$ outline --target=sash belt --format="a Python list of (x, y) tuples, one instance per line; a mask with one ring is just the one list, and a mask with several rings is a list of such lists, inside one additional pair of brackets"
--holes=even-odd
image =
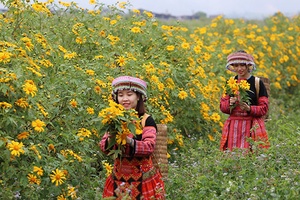
[[(142, 173), (142, 180), (145, 180), (151, 177), (156, 174), (156, 168), (154, 167), (152, 167), (149, 171), (145, 172)], [(128, 174), (140, 172), (141, 171), (135, 171), (139, 169), (127, 168), (122, 168), (120, 171), (120, 173)], [(116, 179), (115, 173), (113, 170), (112, 175), (112, 177), (115, 181)]]
[(254, 118), (251, 116), (231, 116), (230, 115), (229, 120), (237, 120), (235, 119), (242, 120), (251, 120)]

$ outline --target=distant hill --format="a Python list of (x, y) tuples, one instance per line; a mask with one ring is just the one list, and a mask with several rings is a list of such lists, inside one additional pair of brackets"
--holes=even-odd
[[(139, 10), (141, 13), (145, 11), (150, 12), (158, 19), (165, 20), (189, 20), (205, 18), (211, 18), (211, 17), (211, 16), (208, 17), (206, 13), (204, 12), (199, 11), (192, 15), (175, 16), (170, 14), (158, 13), (153, 12), (148, 10), (140, 9)], [(214, 15), (212, 18), (213, 18), (218, 15)]]

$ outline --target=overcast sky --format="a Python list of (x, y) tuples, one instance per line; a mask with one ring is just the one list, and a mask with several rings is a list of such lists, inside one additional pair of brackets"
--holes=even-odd
[[(207, 13), (209, 15), (221, 14), (228, 15), (240, 15), (245, 16), (249, 15), (251, 16), (255, 15), (262, 16), (266, 16), (273, 15), (275, 12), (280, 11), (286, 15), (294, 15), (300, 13), (300, 0), (131, 0), (129, 1), (132, 5), (132, 8), (143, 9), (149, 10), (153, 12), (170, 14), (178, 16), (185, 15), (190, 15), (200, 11)], [(89, 0), (72, 0), (82, 7), (93, 8), (89, 6)], [(98, 1), (109, 5), (114, 4), (118, 2), (122, 2), (122, 0), (100, 0)]]
[[(280, 11), (287, 16), (291, 16), (300, 13), (300, 0), (129, 0), (132, 6), (129, 8), (144, 9), (157, 13), (162, 13), (169, 14), (177, 16), (187, 15), (191, 15), (199, 11), (205, 12), (209, 15), (217, 15), (222, 14), (230, 17), (233, 16), (240, 16), (245, 17), (249, 16), (251, 18), (255, 17), (259, 18), (269, 16), (274, 14), (275, 12)], [(89, 4), (89, 0), (73, 0), (75, 2), (81, 7), (89, 9), (94, 8)], [(115, 4), (118, 2), (127, 2), (127, 0), (99, 0), (97, 1), (109, 5)], [(66, 2), (71, 2), (72, 0), (60, 0)], [(45, 2), (47, 0), (40, 0), (41, 2)], [(57, 2), (59, 0), (54, 0)]]

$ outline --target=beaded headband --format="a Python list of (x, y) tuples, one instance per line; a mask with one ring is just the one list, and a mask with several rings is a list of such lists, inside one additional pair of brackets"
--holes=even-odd
[(236, 52), (231, 54), (227, 57), (227, 61), (226, 68), (231, 71), (234, 71), (232, 64), (243, 64), (250, 65), (249, 69), (250, 71), (250, 72), (256, 69), (256, 63), (255, 65), (253, 56), (244, 52)]
[(144, 81), (138, 78), (129, 76), (120, 76), (112, 81), (112, 86), (113, 90), (112, 92), (113, 98), (116, 102), (117, 96), (117, 92), (120, 90), (124, 90), (126, 89), (141, 93), (144, 101), (144, 103), (147, 99), (147, 83)]

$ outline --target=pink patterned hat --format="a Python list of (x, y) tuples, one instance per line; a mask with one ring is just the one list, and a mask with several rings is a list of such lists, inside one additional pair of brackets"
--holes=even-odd
[(226, 68), (231, 71), (235, 71), (234, 70), (232, 66), (234, 64), (240, 64), (242, 63), (250, 66), (250, 71), (257, 69), (256, 68), (256, 64), (254, 63), (254, 59), (252, 55), (249, 54), (244, 51), (240, 50), (242, 51), (238, 51), (231, 54), (227, 57), (227, 61)]
[(113, 95), (114, 100), (116, 100), (116, 98), (118, 90), (122, 90), (127, 89), (132, 90), (132, 91), (141, 93), (143, 97), (143, 100), (146, 101), (147, 99), (147, 83), (144, 81), (138, 78), (129, 76), (121, 76), (116, 78), (112, 81)]

